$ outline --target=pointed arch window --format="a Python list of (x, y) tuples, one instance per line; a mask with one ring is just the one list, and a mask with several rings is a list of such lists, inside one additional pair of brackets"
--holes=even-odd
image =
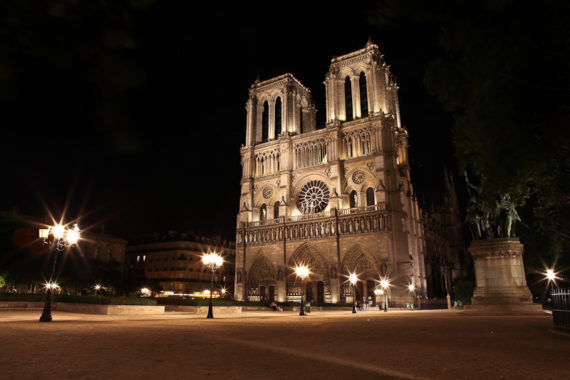
[(267, 219), (267, 209), (266, 204), (262, 204), (262, 206), (260, 208), (260, 221), (263, 221)]
[(262, 141), (267, 141), (268, 139), (269, 125), (269, 110), (268, 103), (266, 100), (263, 105), (262, 118)]
[(361, 72), (359, 79), (360, 94), (361, 116), (364, 117), (368, 116), (369, 112), (368, 107), (367, 88), (367, 84), (366, 77), (364, 72)]
[(279, 217), (279, 202), (275, 202), (274, 207), (274, 219), (278, 219)]
[(373, 206), (375, 203), (375, 196), (374, 191), (372, 187), (369, 187), (366, 191), (366, 202), (367, 206)]
[(347, 76), (345, 79), (345, 106), (346, 120), (348, 121), (353, 120), (353, 115), (352, 94), (352, 90), (350, 77)]
[(357, 193), (354, 189), (350, 194), (349, 200), (350, 202), (350, 208), (356, 208), (358, 204)]
[(275, 136), (278, 137), (282, 132), (282, 105), (281, 98), (279, 97), (278, 96), (275, 102)]

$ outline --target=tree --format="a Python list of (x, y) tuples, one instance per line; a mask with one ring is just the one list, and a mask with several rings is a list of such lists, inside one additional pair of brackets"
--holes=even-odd
[[(531, 251), (530, 260), (537, 264), (539, 256), (549, 264), (563, 252), (568, 256), (570, 223), (570, 144), (568, 129), (569, 122), (570, 86), (567, 73), (570, 62), (568, 31), (570, 8), (567, 2), (545, 1), (529, 7), (516, 1), (485, 2), (440, 0), (435, 2), (407, 2), (383, 1), (374, 13), (376, 23), (382, 22), (383, 27), (393, 27), (399, 23), (419, 25), (436, 33), (438, 39), (434, 43), (434, 55), (425, 71), (424, 82), (428, 90), (446, 109), (453, 117), (452, 136), (460, 172), (467, 168), (481, 179), (485, 177), (485, 193), (481, 195), (490, 202), (499, 193), (509, 193), (514, 201), (523, 208), (521, 212), (531, 230), (519, 230)], [(547, 245), (538, 247), (539, 240)]]

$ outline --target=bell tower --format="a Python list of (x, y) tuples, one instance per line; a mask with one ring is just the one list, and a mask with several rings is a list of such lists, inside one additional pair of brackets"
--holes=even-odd
[(249, 98), (246, 105), (247, 115), (246, 138), (246, 146), (251, 146), (256, 144), (274, 140), (284, 133), (297, 134), (311, 131), (316, 129), (315, 109), (310, 90), (304, 86), (290, 72), (262, 82), (258, 78), (249, 88)]

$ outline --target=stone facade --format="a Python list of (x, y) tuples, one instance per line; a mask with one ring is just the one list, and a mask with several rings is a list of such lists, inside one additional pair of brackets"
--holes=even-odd
[[(389, 293), (391, 303), (402, 304), (409, 301), (408, 284), (413, 283), (418, 294), (424, 294), (426, 287), (420, 212), (413, 194), (408, 161), (408, 132), (401, 126), (396, 83), (377, 46), (369, 41), (363, 49), (332, 59), (326, 78), (326, 125), (317, 129), (311, 92), (289, 73), (264, 81), (257, 80), (250, 88), (247, 104), (246, 144), (241, 148), (242, 174), (240, 204), (237, 219), (235, 297), (239, 300), (295, 301), (304, 292), (309, 300), (331, 303), (350, 302), (353, 298), (352, 288), (346, 281), (350, 272), (359, 274), (356, 297), (374, 300), (373, 292), (381, 276), (389, 278), (392, 284)], [(307, 264), (311, 270), (310, 278), (302, 285), (292, 272), (296, 264)]]
[(222, 286), (227, 287), (230, 292), (233, 282), (235, 249), (233, 242), (226, 242), (199, 236), (194, 236), (183, 233), (170, 233), (129, 242), (126, 251), (126, 261), (125, 268), (127, 276), (137, 279), (141, 285), (173, 292), (177, 294), (189, 294), (195, 292), (200, 292), (210, 288), (211, 271), (202, 264), (201, 257), (206, 252), (215, 250), (224, 257), (224, 266), (215, 272), (215, 289)]

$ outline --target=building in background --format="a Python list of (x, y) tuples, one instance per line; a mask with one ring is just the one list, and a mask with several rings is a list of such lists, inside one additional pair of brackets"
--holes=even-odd
[(470, 255), (466, 251), (463, 233), (463, 225), (453, 178), (446, 170), (444, 174), (444, 192), (440, 194), (439, 199), (432, 199), (429, 204), (421, 210), (421, 219), (424, 233), (425, 259), (427, 286), (427, 294), (428, 298), (441, 297), (451, 294), (453, 281), (466, 275), (471, 265)]
[[(6, 290), (15, 290), (22, 293), (32, 293), (43, 291), (42, 286), (51, 273), (54, 253), (51, 246), (44, 244), (44, 240), (39, 237), (39, 228), (45, 228), (54, 224), (50, 217), (27, 216), (20, 214), (15, 210), (0, 213), (0, 227), (2, 234), (0, 256), (0, 274), (7, 278)], [(109, 292), (113, 292), (115, 287), (122, 285), (125, 256), (125, 249), (127, 241), (108, 233), (102, 227), (81, 229), (81, 237), (77, 244), (58, 254), (55, 277), (64, 292), (72, 294), (83, 294), (91, 292), (94, 285), (98, 283), (103, 284)]]
[(211, 271), (202, 264), (201, 258), (204, 253), (215, 251), (224, 257), (224, 266), (215, 272), (214, 289), (225, 287), (231, 295), (233, 286), (235, 261), (235, 243), (216, 238), (211, 238), (192, 234), (170, 231), (165, 234), (154, 234), (150, 236), (131, 240), (126, 249), (125, 273), (128, 277), (137, 281), (140, 285), (150, 287), (157, 291), (162, 291), (168, 294), (186, 294), (201, 293), (205, 290), (210, 288)]
[[(326, 94), (326, 125), (317, 129), (311, 92), (289, 73), (264, 81), (257, 80), (249, 89), (245, 146), (241, 147), (242, 179), (237, 229), (235, 294), (237, 300), (298, 301), (302, 291), (309, 300), (328, 303), (351, 302), (356, 297), (375, 301), (374, 292), (381, 278), (389, 278), (392, 285), (388, 293), (391, 301), (397, 304), (409, 303), (410, 295), (407, 285), (414, 284), (416, 294), (426, 294), (422, 229), (418, 205), (413, 195), (408, 158), (408, 131), (401, 126), (397, 84), (377, 46), (369, 41), (363, 49), (332, 59), (325, 78)], [(302, 286), (291, 271), (298, 264), (309, 265), (311, 275)], [(359, 276), (355, 295), (346, 278), (353, 271)]]

